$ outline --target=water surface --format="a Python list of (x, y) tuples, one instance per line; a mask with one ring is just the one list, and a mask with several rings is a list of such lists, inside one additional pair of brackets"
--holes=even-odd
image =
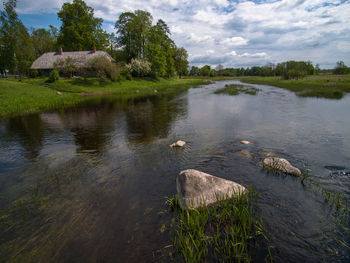
[[(350, 250), (338, 241), (350, 244), (349, 231), (344, 230), (345, 223), (331, 204), (326, 202), (322, 193), (301, 184), (300, 179), (283, 175), (270, 174), (263, 170), (260, 164), (263, 157), (271, 155), (286, 158), (293, 164), (308, 173), (317, 186), (332, 193), (341, 193), (344, 199), (350, 199), (350, 176), (332, 173), (327, 166), (338, 166), (350, 171), (350, 96), (337, 100), (301, 98), (289, 91), (269, 86), (251, 85), (261, 89), (256, 96), (244, 94), (238, 96), (214, 95), (214, 91), (236, 81), (222, 81), (214, 84), (195, 88), (176, 96), (160, 96), (135, 100), (123, 101), (107, 98), (68, 109), (7, 119), (0, 122), (0, 206), (5, 217), (1, 220), (1, 260), (12, 259), (19, 262), (29, 258), (44, 262), (155, 262), (162, 261), (160, 249), (172, 243), (169, 234), (171, 214), (165, 211), (164, 198), (176, 193), (175, 177), (181, 170), (192, 168), (241, 183), (246, 186), (254, 186), (259, 193), (259, 211), (263, 218), (274, 256), (277, 262), (349, 262)], [(188, 145), (180, 149), (173, 149), (167, 146), (180, 139), (187, 141)], [(252, 158), (243, 157), (241, 150), (250, 151)], [(251, 140), (251, 145), (240, 145), (241, 140)], [(254, 260), (265, 262), (263, 255)]]

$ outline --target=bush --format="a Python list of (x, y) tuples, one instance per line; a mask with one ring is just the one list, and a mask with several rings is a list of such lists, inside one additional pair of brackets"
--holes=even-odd
[(151, 72), (151, 68), (152, 64), (149, 62), (145, 60), (139, 59), (132, 59), (130, 63), (126, 65), (126, 67), (128, 70), (133, 76), (140, 77), (149, 76), (149, 75)]
[(132, 76), (130, 72), (127, 67), (121, 67), (120, 71), (120, 75), (124, 78), (128, 80), (132, 80)]
[(60, 78), (58, 70), (55, 69), (51, 71), (49, 77), (48, 82), (52, 83), (57, 81)]
[(103, 80), (107, 77), (113, 81), (116, 81), (118, 78), (118, 69), (115, 63), (114, 63), (104, 56), (96, 56), (94, 57), (88, 61), (88, 66), (89, 70), (94, 72), (94, 75), (102, 80)]
[(59, 72), (61, 72), (69, 77), (72, 77), (74, 73), (75, 72), (77, 71), (76, 62), (77, 61), (70, 57), (65, 58), (67, 59), (58, 59), (54, 64), (54, 69), (58, 71)]

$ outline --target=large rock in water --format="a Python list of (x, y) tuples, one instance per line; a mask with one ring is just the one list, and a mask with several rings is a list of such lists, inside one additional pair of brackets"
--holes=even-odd
[(236, 195), (240, 194), (247, 193), (247, 189), (243, 186), (232, 181), (227, 180), (214, 176), (196, 170), (190, 169), (188, 170), (180, 171), (176, 179), (176, 183), (177, 191), (180, 203), (182, 207), (187, 208), (196, 208), (205, 205), (209, 205), (215, 203), (220, 199), (230, 198)]
[(288, 174), (296, 176), (300, 176), (301, 175), (301, 171), (297, 168), (291, 165), (286, 159), (274, 157), (268, 157), (270, 158), (265, 158), (263, 162), (264, 164), (265, 165), (274, 170), (282, 172)]

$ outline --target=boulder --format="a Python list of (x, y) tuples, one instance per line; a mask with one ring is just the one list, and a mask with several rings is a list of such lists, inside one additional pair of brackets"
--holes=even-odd
[(246, 144), (244, 145), (251, 144), (251, 142), (246, 140), (243, 140), (239, 142), (242, 144)]
[(179, 140), (178, 141), (168, 146), (173, 147), (182, 147), (187, 143), (185, 141)]
[(176, 179), (176, 184), (177, 192), (180, 204), (184, 208), (195, 208), (216, 203), (220, 199), (230, 198), (236, 195), (247, 193), (247, 189), (243, 186), (232, 181), (227, 180), (214, 176), (196, 170), (190, 169), (188, 170), (180, 171)]
[(297, 168), (291, 165), (286, 159), (274, 157), (268, 157), (270, 158), (265, 158), (263, 161), (264, 165), (265, 165), (274, 170), (282, 172), (288, 174), (296, 176), (300, 176), (301, 175), (301, 171)]
[(58, 92), (57, 90), (56, 95), (62, 95), (62, 94), (59, 90)]

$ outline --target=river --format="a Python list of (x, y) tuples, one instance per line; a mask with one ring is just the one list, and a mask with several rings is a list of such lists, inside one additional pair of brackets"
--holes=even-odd
[[(134, 100), (120, 101), (109, 97), (84, 103), (72, 108), (13, 118), (0, 121), (0, 186), (1, 230), (0, 261), (22, 262), (29, 259), (38, 262), (162, 262), (160, 250), (171, 243), (169, 231), (171, 216), (164, 203), (166, 197), (176, 193), (175, 177), (182, 170), (192, 168), (241, 183), (245, 186), (254, 186), (258, 192), (258, 206), (276, 262), (350, 262), (350, 237), (349, 224), (330, 201), (325, 202), (325, 193), (341, 194), (343, 200), (350, 200), (350, 175), (340, 171), (350, 171), (350, 95), (338, 100), (298, 97), (290, 91), (270, 86), (255, 85), (259, 90), (256, 96), (245, 94), (234, 96), (212, 93), (228, 83), (240, 83), (237, 79), (194, 88), (175, 96), (158, 96)], [(299, 178), (268, 173), (260, 165), (262, 158), (269, 155), (283, 157), (302, 170), (308, 172), (313, 184), (302, 185)], [(188, 142), (184, 148), (175, 149), (168, 146), (179, 139)], [(253, 144), (241, 145), (240, 140), (249, 140)], [(249, 151), (251, 159), (244, 156), (241, 150)], [(254, 260), (265, 262), (262, 255)]]

